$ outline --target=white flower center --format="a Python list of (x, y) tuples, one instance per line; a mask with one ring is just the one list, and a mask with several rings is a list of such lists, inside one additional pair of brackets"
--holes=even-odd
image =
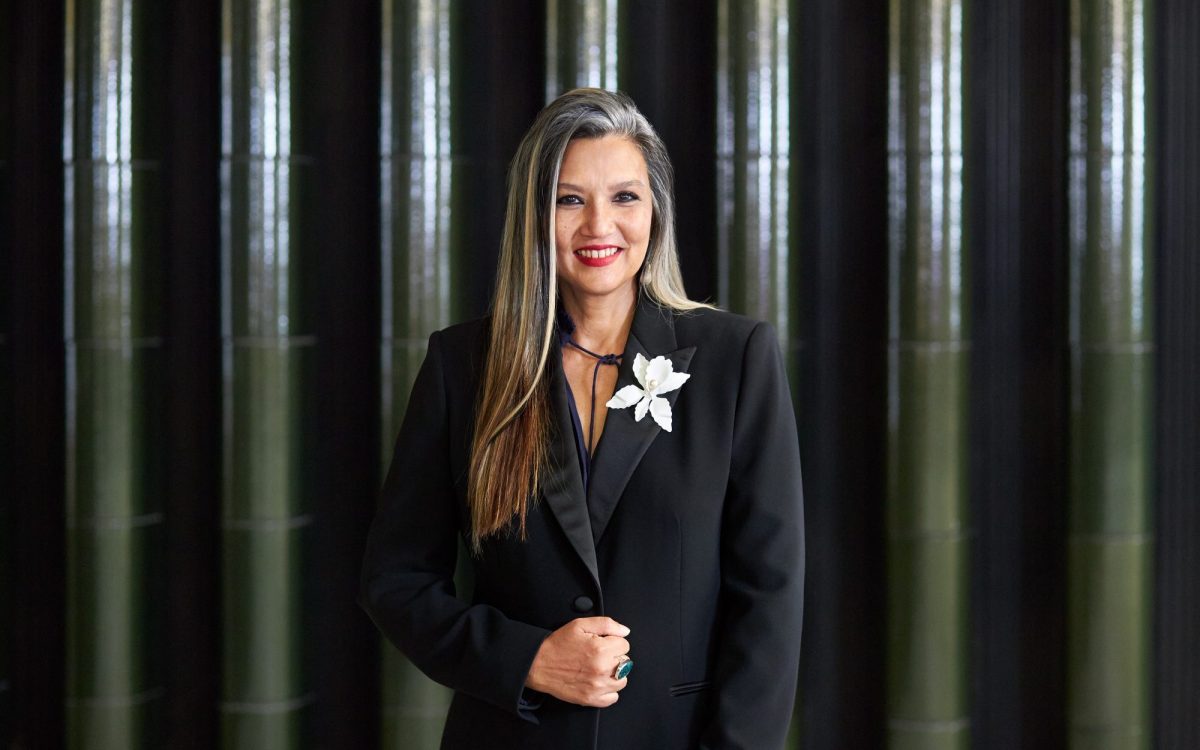
[(649, 378), (647, 384), (647, 389), (653, 390), (657, 387), (659, 383), (657, 379)]

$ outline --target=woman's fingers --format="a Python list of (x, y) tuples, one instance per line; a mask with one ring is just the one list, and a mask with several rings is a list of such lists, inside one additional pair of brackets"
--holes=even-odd
[(598, 707), (610, 705), (617, 700), (617, 693), (627, 685), (627, 679), (615, 680), (614, 675), (621, 660), (630, 650), (630, 643), (624, 636), (629, 634), (630, 629), (606, 616), (573, 620), (552, 633), (544, 640), (535, 657), (526, 680), (527, 686), (576, 704)]
[(598, 656), (609, 657), (620, 657), (630, 652), (630, 643), (627, 639), (617, 636), (609, 636), (607, 637), (594, 637), (589, 641), (589, 645), (593, 654)]
[(598, 616), (599, 617), (579, 618), (572, 622), (584, 632), (600, 636), (617, 636), (624, 637), (630, 634), (629, 628), (608, 617)]

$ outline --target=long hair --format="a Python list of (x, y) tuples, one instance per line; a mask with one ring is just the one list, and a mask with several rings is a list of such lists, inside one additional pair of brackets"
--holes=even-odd
[(547, 373), (554, 332), (558, 294), (554, 218), (554, 201), (562, 158), (571, 139), (624, 136), (639, 147), (647, 166), (653, 211), (647, 251), (638, 279), (640, 292), (664, 307), (680, 311), (710, 306), (689, 300), (684, 291), (676, 249), (673, 171), (663, 142), (627, 95), (598, 89), (581, 87), (561, 95), (541, 111), (518, 147), (508, 172), (506, 215), (491, 311), (490, 337), (479, 396), (468, 477), (468, 500), (472, 522), (470, 538), (472, 549), (478, 554), (482, 540), (508, 529), (515, 518), (519, 537), (525, 538), (527, 509), (540, 490), (551, 431), (551, 412)]

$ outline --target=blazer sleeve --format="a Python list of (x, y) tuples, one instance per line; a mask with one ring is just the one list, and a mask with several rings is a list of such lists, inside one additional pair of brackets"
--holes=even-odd
[(702, 736), (701, 747), (711, 750), (737, 748), (758, 750), (783, 747), (793, 710), (799, 667), (803, 603), (804, 551), (801, 471), (796, 423), (786, 373), (773, 326), (760, 322), (749, 335), (744, 355), (734, 423), (730, 476), (722, 523), (721, 558), (721, 604), (713, 715)]
[(429, 677), (453, 689), (474, 696), (531, 721), (537, 722), (523, 689), (528, 670), (548, 630), (510, 619), (496, 608), (481, 604), (469, 605), (456, 597), (453, 579), (458, 551), (458, 526), (450, 461), (449, 414), (440, 332), (430, 336), (427, 355), (415, 381), (366, 546), (359, 601), (383, 634)]

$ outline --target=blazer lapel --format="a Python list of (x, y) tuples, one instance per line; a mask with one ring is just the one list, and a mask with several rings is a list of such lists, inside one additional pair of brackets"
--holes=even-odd
[(544, 497), (574, 549), (587, 567), (599, 588), (598, 566), (569, 409), (566, 399), (566, 387), (560, 351), (556, 347), (551, 350), (550, 404), (554, 414), (554, 433), (551, 438), (549, 464), (543, 488)]
[[(604, 430), (592, 461), (587, 503), (591, 526), (591, 538), (597, 547), (633, 472), (661, 429), (648, 414), (639, 422), (635, 421), (634, 406), (624, 409), (610, 409), (607, 413)], [(638, 384), (633, 372), (633, 363), (638, 353), (649, 359), (659, 355), (667, 356), (676, 372), (687, 372), (696, 347), (677, 349), (672, 312), (661, 308), (646, 298), (639, 296), (639, 301), (619, 370), (616, 391), (628, 384)], [(663, 395), (673, 407), (682, 388)]]

